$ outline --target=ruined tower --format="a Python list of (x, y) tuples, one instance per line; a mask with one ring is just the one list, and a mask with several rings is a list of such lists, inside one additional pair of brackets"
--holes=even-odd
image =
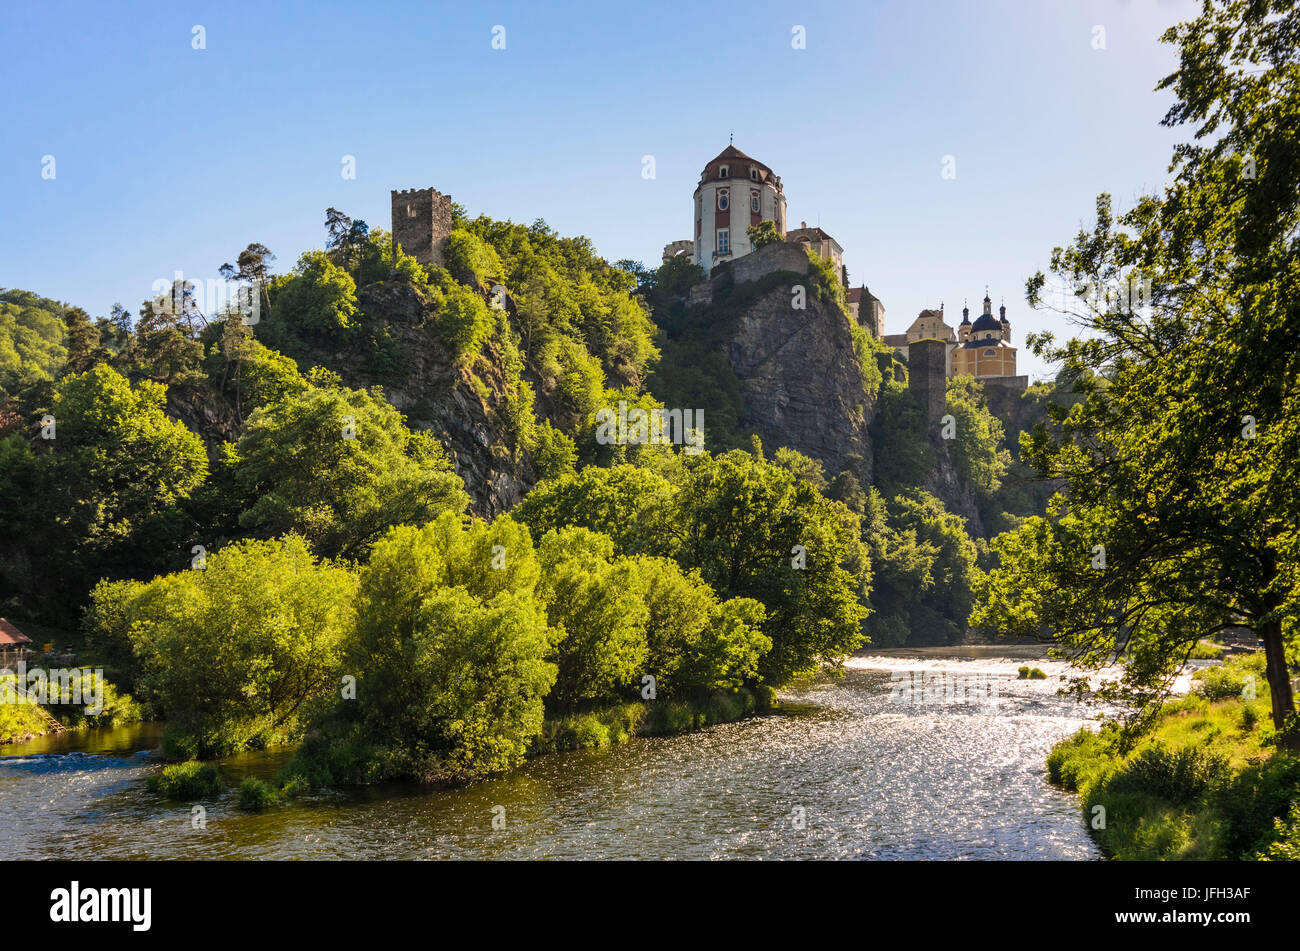
[(946, 412), (946, 376), (945, 368), (947, 344), (941, 339), (922, 339), (909, 343), (908, 348), (909, 388), (917, 397), (925, 410), (927, 426), (936, 424)]
[(445, 266), (445, 245), (452, 226), (451, 198), (431, 188), (391, 191), (392, 209), (392, 232), (395, 242), (407, 253), (426, 266)]

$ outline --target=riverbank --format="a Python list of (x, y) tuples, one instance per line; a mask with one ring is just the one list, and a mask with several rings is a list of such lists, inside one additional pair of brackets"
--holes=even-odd
[[(767, 686), (713, 692), (703, 697), (606, 705), (590, 710), (545, 720), (539, 734), (532, 739), (525, 761), (552, 754), (621, 745), (634, 737), (646, 738), (678, 735), (772, 711), (777, 704), (776, 691)], [(451, 773), (420, 778), (393, 772), (382, 749), (370, 743), (362, 733), (335, 723), (329, 732), (309, 735), (277, 776), (274, 784), (262, 792), (264, 804), (278, 799), (293, 798), (310, 789), (362, 785), (395, 780), (450, 789), (484, 779), (483, 775)], [(503, 770), (489, 775), (509, 775), (513, 770)]]
[(1047, 756), (1048, 778), (1054, 785), (1079, 794), (1085, 823), (1108, 856), (1121, 860), (1229, 860), (1277, 858), (1300, 843), (1300, 824), (1293, 804), (1300, 802), (1300, 758), (1276, 747), (1266, 687), (1259, 698), (1253, 694), (1249, 658), (1200, 675), (1194, 693), (1167, 705), (1148, 732), (1129, 748), (1119, 727), (1113, 723), (1096, 732), (1085, 729), (1059, 742)]

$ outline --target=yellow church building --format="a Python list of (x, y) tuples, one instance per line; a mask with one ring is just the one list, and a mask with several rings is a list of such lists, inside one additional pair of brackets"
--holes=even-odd
[(986, 295), (983, 301), (983, 313), (972, 323), (969, 317), (969, 308), (963, 308), (963, 319), (957, 331), (957, 345), (951, 355), (951, 375), (969, 375), (977, 379), (993, 377), (1016, 377), (1016, 348), (1011, 345), (1011, 330), (1004, 304), (1000, 308), (1000, 318), (991, 314), (991, 299)]

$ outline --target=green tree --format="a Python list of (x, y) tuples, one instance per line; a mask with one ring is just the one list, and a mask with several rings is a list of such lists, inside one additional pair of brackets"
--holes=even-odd
[[(336, 336), (354, 327), (358, 310), (355, 282), (347, 270), (334, 262), (329, 255), (321, 251), (308, 251), (301, 256), (293, 272), (274, 281), (271, 290), (272, 312), (263, 330), (274, 330), (289, 336), (314, 333)], [(282, 342), (271, 337), (272, 345)]]
[(908, 489), (921, 486), (934, 464), (933, 453), (929, 445), (924, 410), (905, 382), (897, 381), (891, 376), (884, 379), (881, 386), (879, 403), (871, 427), (876, 484), (882, 492), (891, 497)]
[(335, 687), (343, 643), (352, 628), (357, 579), (343, 568), (315, 560), (302, 539), (289, 537), (282, 540), (238, 542), (206, 557), (205, 570), (186, 570), (145, 582), (102, 582), (94, 591), (88, 622), (91, 638), (121, 655), (124, 641), (129, 643), (141, 675), (136, 688), (165, 715), (170, 728), (193, 735), (201, 755), (222, 755), (250, 747), (258, 748), (297, 737), (314, 704)]
[(650, 470), (624, 464), (608, 468), (591, 466), (536, 485), (513, 513), (539, 537), (554, 529), (580, 527), (609, 535), (619, 554), (646, 554), (671, 555), (675, 552), (673, 518), (676, 490), (668, 481)]
[(774, 222), (770, 220), (766, 220), (757, 225), (748, 225), (747, 234), (754, 250), (758, 249), (770, 244), (782, 243), (784, 239), (778, 231)]
[(844, 506), (826, 499), (810, 484), (757, 455), (736, 451), (718, 457), (696, 456), (680, 493), (676, 516), (682, 537), (679, 559), (687, 569), (695, 569), (723, 598), (746, 597), (759, 601), (768, 611), (763, 630), (773, 645), (759, 662), (759, 676), (777, 687), (825, 662), (838, 662), (862, 642), (860, 624), (867, 612), (856, 596), (863, 582), (845, 567), (857, 559), (860, 572), (867, 569), (859, 556), (859, 519)]
[(1000, 487), (1010, 461), (1010, 455), (1003, 445), (1004, 428), (1001, 422), (989, 411), (982, 387), (971, 377), (956, 377), (947, 379), (946, 394), (946, 409), (955, 419), (955, 437), (949, 445), (950, 456), (958, 475), (981, 499), (989, 500)]
[(29, 292), (15, 289), (0, 289), (0, 390), (12, 391), (21, 385), (42, 380), (51, 380), (60, 372), (67, 357), (65, 321), (65, 306)]
[[(1096, 227), (1052, 255), (1052, 271), (1064, 285), (1086, 335), (1061, 346), (1041, 338), (1037, 348), (1078, 378), (1083, 402), (1038, 431), (1025, 453), (1046, 477), (1063, 480), (1064, 492), (1045, 519), (1034, 519), (994, 543), (1003, 563), (983, 591), (975, 618), (993, 627), (1052, 631), (1078, 663), (1094, 668), (1125, 656), (1123, 681), (1108, 693), (1131, 701), (1139, 714), (1149, 713), (1198, 639), (1230, 625), (1250, 626), (1264, 643), (1275, 727), (1283, 729), (1295, 712), (1285, 649), (1294, 636), (1300, 583), (1296, 459), (1300, 457), (1300, 396), (1293, 342), (1300, 288), (1295, 230), (1300, 224), (1300, 150), (1296, 150), (1300, 16), (1290, 2), (1206, 2), (1199, 17), (1168, 31), (1163, 38), (1179, 48), (1179, 68), (1160, 84), (1177, 97), (1163, 124), (1192, 127), (1195, 141), (1175, 147), (1173, 183), (1115, 221), (1108, 196), (1098, 198)], [(1040, 273), (1028, 283), (1031, 303), (1043, 297), (1046, 280)]]
[(493, 334), (494, 322), (491, 313), (481, 296), (470, 288), (446, 278), (444, 274), (435, 276), (431, 294), (438, 312), (433, 327), (438, 340), (445, 345), (458, 363), (467, 364), (477, 356), (483, 344)]
[(546, 533), (539, 546), (542, 573), (538, 591), (545, 604), (550, 625), (556, 629), (557, 636), (552, 657), (559, 671), (551, 698), (555, 710), (568, 712), (587, 702), (607, 702), (631, 698), (646, 672), (648, 608), (637, 590), (635, 565), (613, 558), (614, 544), (608, 537), (580, 528), (567, 528)]
[(871, 602), (876, 611), (866, 622), (874, 643), (947, 644), (959, 642), (964, 634), (978, 576), (976, 546), (966, 532), (963, 519), (946, 511), (941, 500), (921, 490), (913, 490), (884, 504), (873, 491), (864, 534), (870, 548), (874, 579)]
[(696, 573), (686, 573), (671, 559), (640, 555), (632, 560), (639, 597), (649, 610), (646, 634), (647, 649), (646, 672), (655, 676), (657, 692), (666, 697), (733, 688), (756, 678), (759, 660), (771, 647), (771, 640), (761, 632), (766, 610), (754, 599), (735, 598), (721, 604), (712, 590)]
[[(381, 750), (380, 775), (410, 777), (430, 781), (472, 778), (518, 765), (543, 723), (543, 699), (555, 680), (556, 668), (545, 659), (553, 640), (542, 605), (532, 594), (539, 567), (526, 530), (504, 518), (490, 527), (477, 522), (465, 533), (450, 513), (421, 528), (402, 526), (392, 529), (375, 546), (361, 577), (356, 641), (348, 665), (357, 671), (357, 701), (341, 701), (337, 714), (361, 727), (364, 736)], [(505, 568), (492, 569), (492, 544), (502, 544), (506, 551)]]
[(391, 525), (422, 523), (445, 511), (462, 512), (469, 499), (444, 450), (427, 434), (408, 431), (399, 412), (374, 392), (314, 387), (259, 408), (249, 418), (237, 446), (236, 476), (249, 502), (238, 519), (246, 530), (269, 537), (292, 531), (302, 534), (320, 555), (357, 557)]
[[(181, 423), (166, 416), (164, 387), (146, 380), (133, 385), (106, 364), (99, 364), (90, 370), (63, 378), (54, 390), (48, 414), (53, 426), (44, 428), (53, 438), (36, 440), (37, 453), (14, 446), (0, 457), (0, 478), (33, 490), (20, 506), (0, 512), (0, 547), (23, 556), (0, 560), (4, 587), (20, 593), (61, 619), (69, 621), (98, 577), (146, 574), (174, 563), (190, 530), (182, 506), (207, 477), (208, 463), (202, 442)], [(59, 577), (56, 589), (40, 580)]]

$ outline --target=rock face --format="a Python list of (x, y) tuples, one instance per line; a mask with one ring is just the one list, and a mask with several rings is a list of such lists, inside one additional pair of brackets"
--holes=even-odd
[[(497, 408), (504, 404), (505, 384), (498, 355), (489, 343), (483, 351), (487, 359), (476, 364), (477, 378), (458, 366), (427, 329), (436, 312), (410, 284), (395, 281), (364, 287), (359, 298), (363, 311), (384, 321), (403, 353), (400, 382), (384, 386), (385, 398), (405, 414), (411, 429), (432, 431), (449, 453), (470, 494), (474, 513), (490, 518), (515, 506), (537, 479), (527, 453), (512, 451), (512, 439)], [(367, 386), (370, 380), (362, 371), (343, 375), (348, 386)], [(333, 360), (331, 366), (349, 366), (348, 360)]]
[(927, 475), (923, 488), (942, 501), (949, 512), (965, 518), (967, 534), (973, 537), (984, 537), (986, 533), (973, 491), (959, 479), (949, 453), (947, 441), (932, 434), (929, 441), (935, 463)]
[(792, 307), (792, 287), (781, 283), (760, 296), (738, 319), (722, 349), (741, 384), (745, 410), (741, 424), (758, 432), (768, 444), (789, 446), (823, 463), (829, 477), (851, 467), (850, 456), (861, 457), (855, 473), (864, 483), (872, 477), (872, 450), (868, 429), (874, 409), (874, 396), (864, 389), (846, 318), (833, 303), (817, 300), (809, 290), (805, 310)]

